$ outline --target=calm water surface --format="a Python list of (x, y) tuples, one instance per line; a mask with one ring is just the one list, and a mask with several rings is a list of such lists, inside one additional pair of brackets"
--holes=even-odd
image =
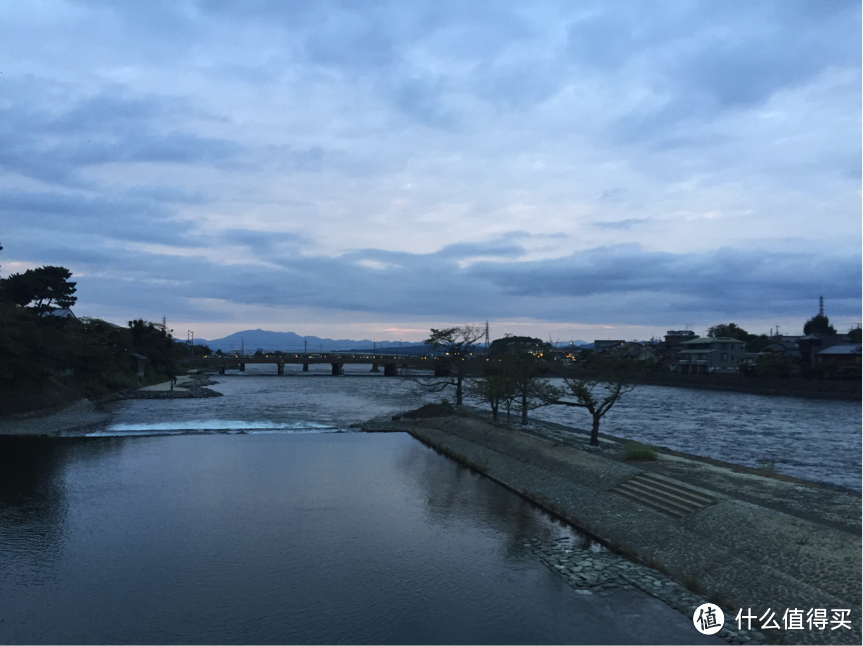
[(218, 387), (227, 396), (215, 399), (123, 402), (112, 405), (114, 420), (88, 437), (0, 438), (0, 643), (689, 643), (700, 640), (689, 619), (641, 593), (621, 591), (607, 598), (576, 593), (541, 564), (525, 543), (562, 537), (587, 542), (517, 496), (445, 458), (405, 434), (367, 434), (343, 431), (350, 422), (403, 407), (410, 386), (401, 380), (249, 377), (224, 379)]

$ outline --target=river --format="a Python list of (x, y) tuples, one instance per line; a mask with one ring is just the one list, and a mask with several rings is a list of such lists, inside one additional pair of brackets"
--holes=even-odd
[[(405, 434), (363, 434), (349, 428), (357, 421), (402, 410), (441, 396), (419, 395), (411, 382), (356, 370), (354, 378), (295, 373), (281, 378), (252, 370), (242, 376), (217, 377), (221, 398), (173, 400), (131, 400), (111, 404), (112, 421), (82, 437), (0, 439), (0, 643), (692, 643), (698, 638), (689, 619), (636, 590), (607, 596), (578, 594), (542, 565), (528, 548), (528, 540), (586, 540), (514, 494), (442, 457)], [(637, 397), (648, 399), (646, 387), (609, 415), (606, 430), (635, 427)], [(661, 426), (667, 418), (650, 408)]]

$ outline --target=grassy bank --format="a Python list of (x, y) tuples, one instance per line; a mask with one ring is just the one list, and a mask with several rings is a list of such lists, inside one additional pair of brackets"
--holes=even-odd
[(27, 309), (0, 302), (0, 417), (63, 406), (83, 397), (92, 398), (103, 397), (112, 393), (168, 380), (181, 371), (180, 362), (186, 350), (162, 326), (138, 320), (130, 322), (128, 327), (120, 327), (98, 319), (84, 318), (61, 318), (48, 315), (40, 317)]

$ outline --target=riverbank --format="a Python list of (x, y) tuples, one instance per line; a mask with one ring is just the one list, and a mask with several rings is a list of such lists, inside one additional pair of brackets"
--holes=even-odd
[(178, 383), (171, 391), (171, 382), (165, 382), (137, 389), (123, 391), (92, 400), (80, 399), (68, 405), (2, 417), (0, 421), (0, 435), (21, 436), (38, 436), (53, 437), (73, 433), (80, 433), (100, 427), (110, 420), (111, 415), (102, 409), (103, 404), (124, 399), (178, 399), (219, 397), (223, 394), (205, 387), (218, 384), (206, 375), (190, 375), (178, 378)]
[[(600, 451), (582, 449), (578, 435), (571, 444), (468, 417), (454, 416), (367, 423), (364, 431), (403, 431), (540, 505), (629, 559), (669, 578), (667, 583), (641, 572), (631, 577), (624, 569), (616, 572), (617, 581), (656, 592), (659, 598), (690, 616), (697, 598), (708, 598), (727, 608), (724, 638), (734, 644), (765, 639), (790, 643), (861, 643), (861, 496), (787, 478), (770, 477), (745, 468), (711, 463), (661, 451), (657, 462), (633, 463), (622, 460), (622, 445), (606, 438)], [(849, 609), (851, 629), (765, 630), (766, 637), (738, 632), (734, 617), (738, 608), (760, 615), (771, 608), (780, 626), (785, 609)], [(572, 585), (583, 585), (586, 567), (573, 550), (545, 551), (545, 558)]]

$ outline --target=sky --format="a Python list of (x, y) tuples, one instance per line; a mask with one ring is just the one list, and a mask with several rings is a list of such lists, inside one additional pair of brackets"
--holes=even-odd
[(686, 327), (703, 335), (711, 325), (734, 322), (753, 333), (799, 333), (825, 296), (825, 312), (841, 333), (861, 321), (861, 4), (843, 0), (519, 2), (491, 1), (329, 2), (178, 0), (131, 2), (0, 0), (0, 276), (48, 264), (69, 267), (77, 284), (76, 314), (116, 322), (166, 319), (177, 337), (217, 338), (239, 330), (257, 328), (336, 338), (419, 341), (433, 328), (489, 322), (492, 339), (512, 332), (556, 340), (646, 339)]

